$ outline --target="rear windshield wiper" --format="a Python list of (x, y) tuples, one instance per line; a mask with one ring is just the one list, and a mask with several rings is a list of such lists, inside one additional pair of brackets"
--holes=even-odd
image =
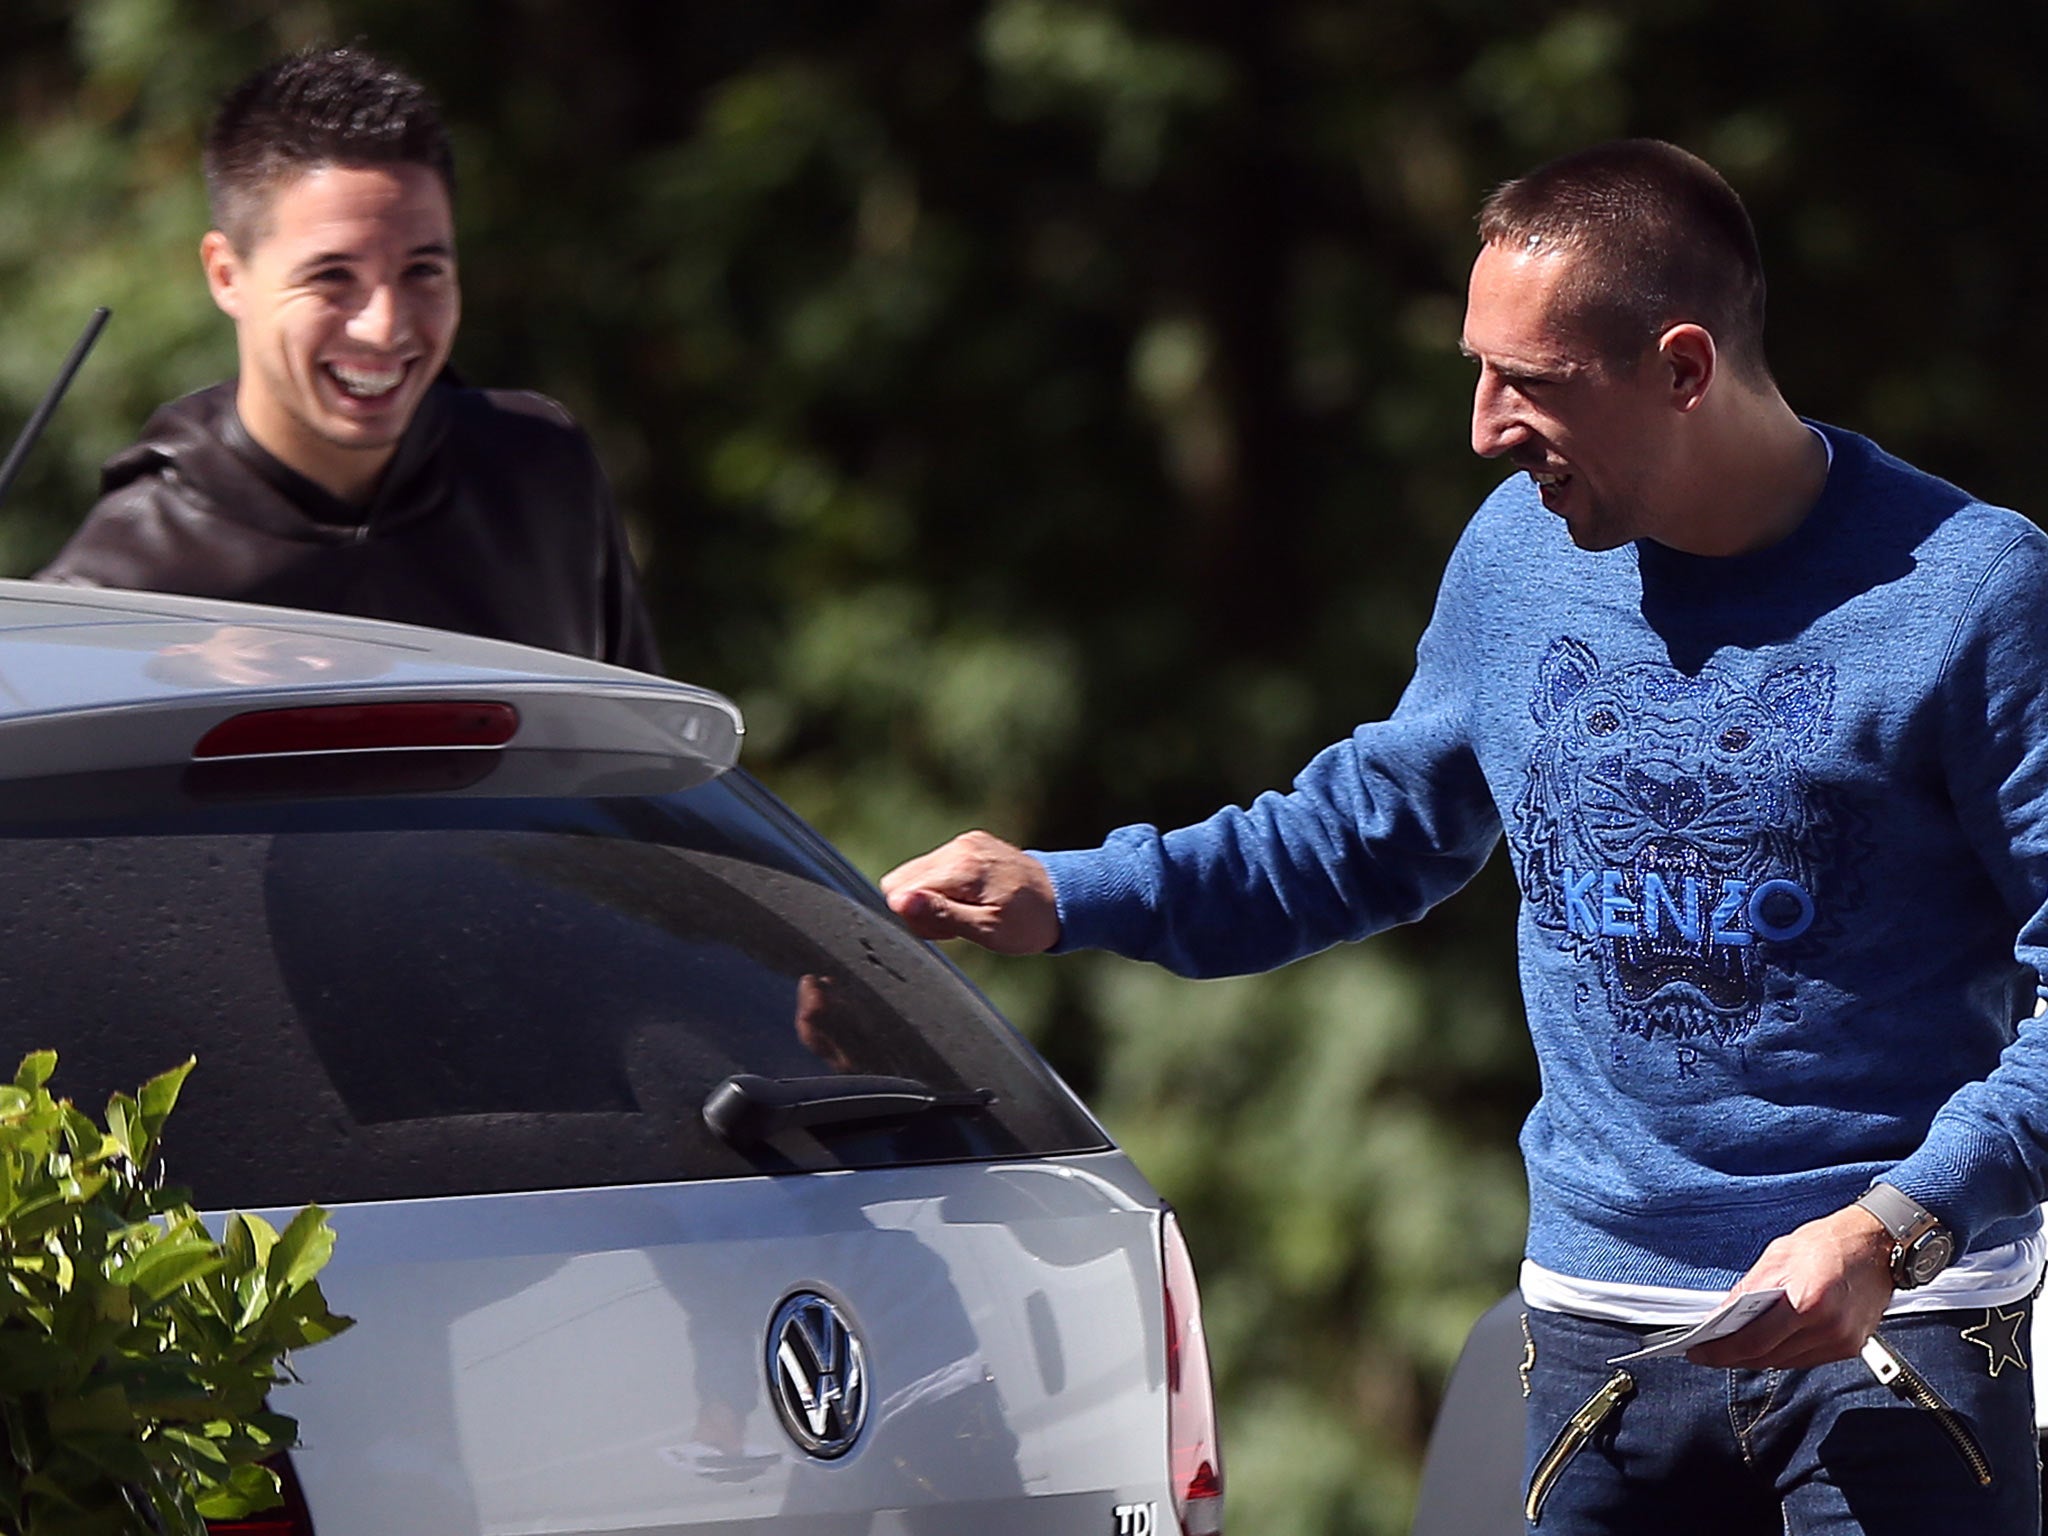
[(941, 1093), (914, 1079), (888, 1076), (844, 1075), (775, 1079), (741, 1073), (724, 1079), (707, 1097), (701, 1113), (710, 1130), (735, 1148), (760, 1144), (790, 1130), (904, 1119), (935, 1111), (978, 1110), (996, 1102), (996, 1094), (988, 1088)]

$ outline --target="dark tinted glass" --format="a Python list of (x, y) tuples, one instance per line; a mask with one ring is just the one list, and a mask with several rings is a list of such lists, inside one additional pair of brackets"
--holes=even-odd
[[(903, 932), (836, 856), (741, 775), (657, 801), (413, 800), (226, 808), (143, 823), (8, 829), (0, 841), (0, 1040), (13, 1055), (48, 1044), (61, 1053), (56, 1089), (91, 1107), (190, 1054), (200, 1059), (166, 1139), (168, 1172), (210, 1206), (255, 1206), (654, 1181), (1080, 1150), (1102, 1145), (1100, 1133), (1030, 1051), (949, 966)], [(912, 1077), (938, 1091), (993, 1090), (990, 1108), (808, 1132), (740, 1153), (711, 1136), (700, 1116), (706, 1094), (735, 1072), (782, 1078), (849, 1073)]]

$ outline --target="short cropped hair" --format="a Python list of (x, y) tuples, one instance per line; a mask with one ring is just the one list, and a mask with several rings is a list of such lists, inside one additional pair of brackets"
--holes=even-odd
[(1720, 353), (1752, 380), (1770, 377), (1764, 352), (1765, 282), (1755, 231), (1739, 196), (1710, 164), (1677, 146), (1653, 139), (1610, 141), (1560, 158), (1497, 188), (1481, 206), (1478, 231), (1486, 245), (1515, 250), (1556, 249), (1580, 258), (1564, 294), (1577, 320), (1608, 361), (1626, 366), (1670, 326), (1691, 321), (1710, 332)]
[(323, 166), (421, 165), (435, 172), (453, 201), (455, 181), (453, 150), (434, 100), (417, 80), (359, 47), (302, 50), (274, 61), (243, 80), (223, 98), (205, 140), (202, 162), (213, 222), (242, 254), (263, 237), (273, 197), (284, 184)]

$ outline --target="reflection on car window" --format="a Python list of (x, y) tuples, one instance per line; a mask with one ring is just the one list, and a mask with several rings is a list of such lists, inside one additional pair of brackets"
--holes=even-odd
[[(262, 876), (271, 943), (281, 982), (303, 1027), (356, 1120), (366, 1122), (492, 1112), (629, 1110), (637, 1106), (625, 1069), (635, 1037), (669, 1035), (689, 1044), (691, 1080), (705, 1091), (735, 1071), (792, 1077), (836, 1071), (916, 1076), (942, 1087), (964, 1086), (930, 1035), (944, 1035), (956, 993), (914, 984), (909, 963), (887, 964), (874, 917), (820, 886), (740, 861), (635, 843), (545, 834), (462, 831), (280, 837), (270, 842)], [(391, 1071), (396, 1058), (411, 1057), (412, 1072)]]
[[(210, 1203), (241, 1205), (382, 1197), (655, 1180), (1061, 1150), (1100, 1146), (1100, 1132), (954, 972), (775, 825), (772, 804), (750, 805), (717, 781), (666, 801), (365, 803), (359, 810), (284, 807), (204, 824), (0, 839), (0, 1008), (11, 1047), (60, 1049), (59, 1089), (89, 1103), (193, 1053), (201, 1058), (173, 1130), (172, 1173)], [(784, 1078), (858, 1072), (916, 1078), (936, 1089), (992, 1088), (998, 1101), (987, 1113), (860, 1127), (744, 1158), (714, 1139), (700, 1121), (703, 1097), (734, 1072)]]

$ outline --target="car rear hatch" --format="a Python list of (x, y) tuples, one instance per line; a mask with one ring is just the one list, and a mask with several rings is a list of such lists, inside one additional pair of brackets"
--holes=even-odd
[[(956, 1530), (964, 1517), (1017, 1533), (1116, 1527), (1116, 1511), (1161, 1508), (1167, 1475), (1159, 1201), (1058, 1081), (961, 978), (834, 869), (829, 852), (737, 771), (660, 799), (356, 799), (214, 804), (138, 820), (37, 826), (0, 837), (0, 933), (14, 942), (0, 987), (8, 1018), (66, 1018), (60, 1075), (94, 1095), (193, 1049), (200, 1059), (164, 1141), (170, 1170), (212, 1208), (328, 1204), (339, 1238), (326, 1289), (356, 1327), (297, 1363), (307, 1383), (277, 1396), (303, 1426), (296, 1470), (316, 1536), (661, 1529)], [(715, 1127), (707, 1108), (777, 1087), (795, 1107)], [(93, 963), (65, 967), (83, 940)]]

